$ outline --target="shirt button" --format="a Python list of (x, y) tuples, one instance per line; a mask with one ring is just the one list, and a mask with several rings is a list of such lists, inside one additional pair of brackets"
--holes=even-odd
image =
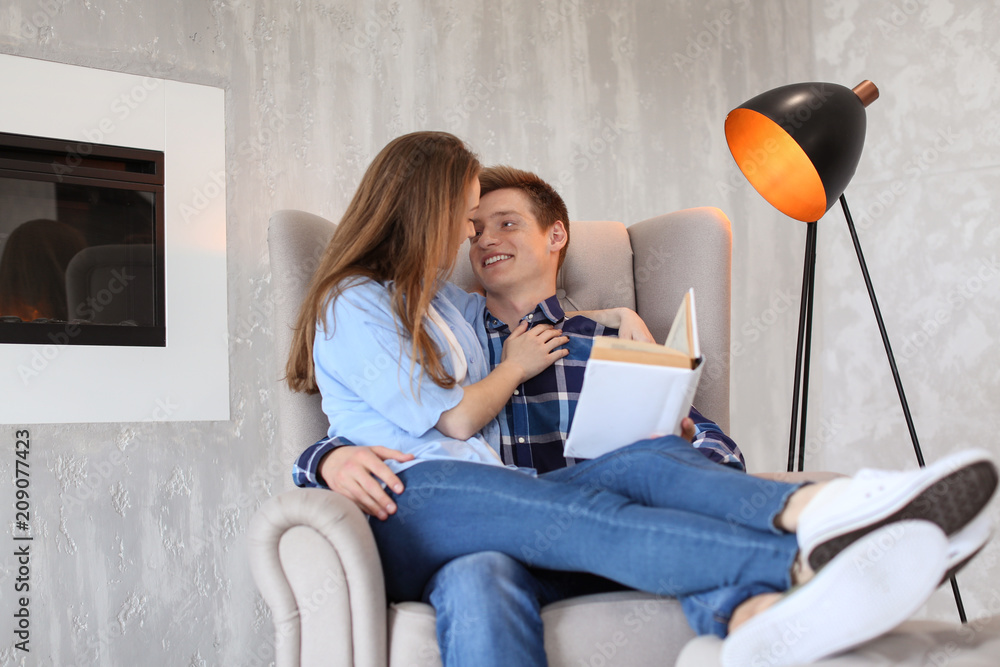
[(525, 441), (526, 440), (522, 437), (519, 437), (518, 440), (519, 443), (524, 443)]
[(513, 395), (519, 395), (519, 390), (514, 390)]
[(527, 317), (528, 320), (532, 320), (533, 318), (533, 314), (529, 314)]

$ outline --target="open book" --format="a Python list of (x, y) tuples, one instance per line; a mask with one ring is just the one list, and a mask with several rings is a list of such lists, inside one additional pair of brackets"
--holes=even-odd
[(698, 338), (693, 290), (688, 290), (674, 320), (664, 345), (604, 337), (595, 337), (575, 414), (565, 446), (564, 455), (573, 457), (593, 458), (618, 448), (649, 437), (680, 433), (680, 421), (689, 413), (703, 365)]

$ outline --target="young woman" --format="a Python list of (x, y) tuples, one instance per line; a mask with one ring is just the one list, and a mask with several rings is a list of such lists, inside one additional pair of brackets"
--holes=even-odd
[[(497, 551), (541, 568), (591, 572), (639, 589), (682, 598), (701, 592), (699, 604), (683, 606), (692, 626), (701, 633), (731, 634), (723, 650), (727, 664), (748, 664), (755, 656), (776, 665), (813, 660), (881, 634), (914, 612), (934, 590), (948, 567), (948, 539), (975, 518), (996, 487), (996, 469), (983, 452), (966, 452), (914, 473), (887, 473), (803, 487), (749, 477), (714, 464), (677, 437), (640, 442), (600, 458), (539, 476), (502, 465), (489, 426), (516, 387), (566, 353), (558, 348), (567, 340), (553, 328), (519, 326), (504, 346), (503, 362), (490, 373), (473, 327), (470, 296), (446, 281), (461, 243), (470, 235), (478, 198), (478, 160), (460, 140), (446, 133), (420, 132), (399, 137), (383, 149), (366, 172), (325, 253), (302, 308), (287, 370), (292, 389), (320, 393), (331, 431), (361, 446), (389, 446), (402, 453), (388, 462), (406, 488), (389, 489), (399, 509), (385, 521), (370, 521), (382, 559), (388, 594), (393, 600), (417, 600), (430, 577), (449, 560), (480, 551)], [(808, 629), (789, 642), (787, 624), (792, 620)], [(782, 598), (781, 592), (812, 579), (802, 590)], [(856, 559), (876, 552), (861, 569)], [(951, 494), (953, 485), (973, 493)]]

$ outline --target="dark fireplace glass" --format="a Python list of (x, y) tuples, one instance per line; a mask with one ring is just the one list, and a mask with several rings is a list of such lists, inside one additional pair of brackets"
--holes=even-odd
[(0, 133), (0, 343), (165, 346), (163, 187), (163, 153), (158, 152)]

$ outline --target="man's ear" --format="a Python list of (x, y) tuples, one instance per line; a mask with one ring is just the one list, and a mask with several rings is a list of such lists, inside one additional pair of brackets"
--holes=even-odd
[(568, 242), (568, 235), (563, 221), (558, 220), (548, 229), (549, 247), (551, 252), (559, 252)]

